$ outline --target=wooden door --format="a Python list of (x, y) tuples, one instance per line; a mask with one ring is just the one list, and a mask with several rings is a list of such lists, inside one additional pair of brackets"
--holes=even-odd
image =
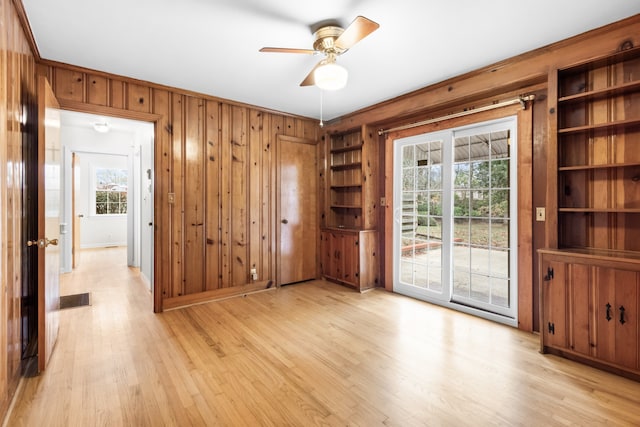
[(595, 286), (596, 294), (596, 304), (594, 312), (597, 326), (596, 345), (596, 357), (628, 368), (637, 369), (638, 365), (638, 319), (637, 315), (638, 305), (638, 272), (609, 268), (598, 268)]
[(317, 278), (316, 261), (318, 227), (317, 212), (317, 147), (316, 142), (299, 138), (278, 136), (278, 230), (279, 240), (277, 258), (278, 271), (277, 275), (279, 284), (286, 284)]
[(592, 338), (590, 309), (592, 301), (590, 300), (592, 280), (590, 278), (591, 267), (584, 264), (570, 264), (569, 279), (569, 306), (570, 334), (569, 345), (572, 350), (585, 355), (590, 355), (592, 351)]
[(343, 241), (341, 251), (341, 264), (343, 271), (343, 276), (342, 280), (356, 287), (358, 286), (359, 264), (359, 252), (358, 248), (359, 242), (359, 234), (357, 233), (345, 233), (343, 236)]
[(72, 153), (72, 231), (73, 235), (72, 246), (72, 268), (74, 269), (78, 267), (80, 260), (79, 249), (80, 251), (80, 224), (82, 216), (77, 212), (80, 187), (80, 161), (77, 153)]
[(37, 243), (40, 255), (38, 259), (38, 367), (40, 371), (44, 370), (49, 360), (58, 335), (59, 293), (59, 279), (60, 269), (58, 240), (59, 234), (61, 191), (61, 177), (60, 173), (61, 155), (59, 130), (60, 124), (59, 105), (48, 82), (45, 77), (39, 75), (38, 86), (38, 237)]
[[(542, 329), (543, 340), (545, 345), (561, 348), (567, 348), (567, 335), (566, 331), (567, 319), (566, 288), (567, 290), (566, 277), (566, 263), (557, 261), (549, 261), (543, 259), (541, 263), (542, 268), (540, 274), (544, 278), (541, 283), (543, 296), (542, 300), (542, 316), (543, 320)], [(554, 272), (552, 276), (548, 275), (550, 271)]]

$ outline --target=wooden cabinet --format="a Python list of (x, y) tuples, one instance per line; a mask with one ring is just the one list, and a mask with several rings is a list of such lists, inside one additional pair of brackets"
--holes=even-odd
[(548, 147), (548, 239), (551, 249), (539, 250), (541, 326), (541, 349), (585, 361), (621, 373), (640, 378), (638, 309), (640, 292), (640, 48), (633, 48), (568, 68), (553, 71), (550, 77), (551, 131)]
[(378, 283), (379, 267), (379, 262), (377, 258), (377, 232), (373, 230), (361, 230), (323, 229), (321, 233), (321, 251), (320, 264), (321, 274), (326, 278), (355, 288), (360, 291), (375, 287)]
[(327, 135), (326, 156), (326, 187), (324, 195), (325, 200), (322, 217), (320, 270), (323, 276), (330, 280), (353, 287), (360, 291), (375, 287), (379, 282), (380, 261), (378, 259), (378, 234), (377, 230), (378, 218), (378, 155), (377, 134), (371, 127), (363, 126), (361, 128), (345, 133)]
[(640, 256), (622, 261), (612, 257), (604, 251), (585, 250), (581, 252), (561, 250), (540, 250), (540, 274), (543, 279), (541, 286), (541, 315), (543, 328), (541, 332), (541, 351), (554, 353), (581, 360), (640, 380), (640, 322), (637, 315), (640, 304)]

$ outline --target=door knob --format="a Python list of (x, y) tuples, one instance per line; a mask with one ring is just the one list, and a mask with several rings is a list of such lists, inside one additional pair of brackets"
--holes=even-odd
[(47, 238), (45, 238), (44, 241), (44, 246), (47, 247), (50, 245), (57, 246), (58, 246), (58, 240), (57, 238), (50, 240)]
[(57, 238), (55, 239), (49, 240), (48, 238), (44, 238), (44, 239), (35, 240), (31, 240), (27, 241), (27, 246), (31, 247), (32, 246), (37, 246), (42, 248), (47, 247), (51, 245), (57, 246), (59, 244), (59, 240)]
[(286, 219), (284, 219), (280, 222), (282, 222), (282, 224), (288, 224), (288, 220)]

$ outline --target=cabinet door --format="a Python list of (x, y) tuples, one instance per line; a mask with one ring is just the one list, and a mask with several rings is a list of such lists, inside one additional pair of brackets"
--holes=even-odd
[(359, 235), (355, 233), (353, 234), (347, 234), (343, 235), (341, 254), (342, 258), (341, 263), (343, 274), (342, 280), (357, 287), (359, 282)]
[[(543, 277), (542, 286), (543, 300), (543, 324), (541, 325), (544, 345), (561, 348), (567, 348), (567, 335), (566, 331), (567, 319), (567, 303), (566, 264), (562, 262), (542, 259), (542, 266), (541, 277)], [(549, 271), (553, 271), (553, 277), (550, 276), (546, 277)]]
[(590, 276), (591, 267), (583, 264), (570, 264), (569, 267), (569, 325), (570, 331), (569, 346), (572, 350), (585, 355), (591, 355), (593, 345), (590, 324), (591, 291), (592, 282)]
[(596, 304), (594, 311), (596, 322), (596, 356), (601, 359), (624, 367), (638, 369), (638, 319), (637, 315), (638, 305), (638, 273), (630, 271), (608, 268), (598, 268), (596, 280)]
[(319, 262), (320, 274), (323, 276), (328, 276), (328, 268), (330, 260), (330, 249), (328, 241), (328, 237), (330, 233), (325, 231), (320, 232), (320, 251)]

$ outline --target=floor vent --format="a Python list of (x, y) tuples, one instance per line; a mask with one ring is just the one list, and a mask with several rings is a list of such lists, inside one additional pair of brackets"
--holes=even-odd
[(88, 306), (90, 305), (90, 295), (87, 291), (87, 293), (83, 293), (63, 296), (60, 296), (60, 309), (73, 308), (75, 307)]

